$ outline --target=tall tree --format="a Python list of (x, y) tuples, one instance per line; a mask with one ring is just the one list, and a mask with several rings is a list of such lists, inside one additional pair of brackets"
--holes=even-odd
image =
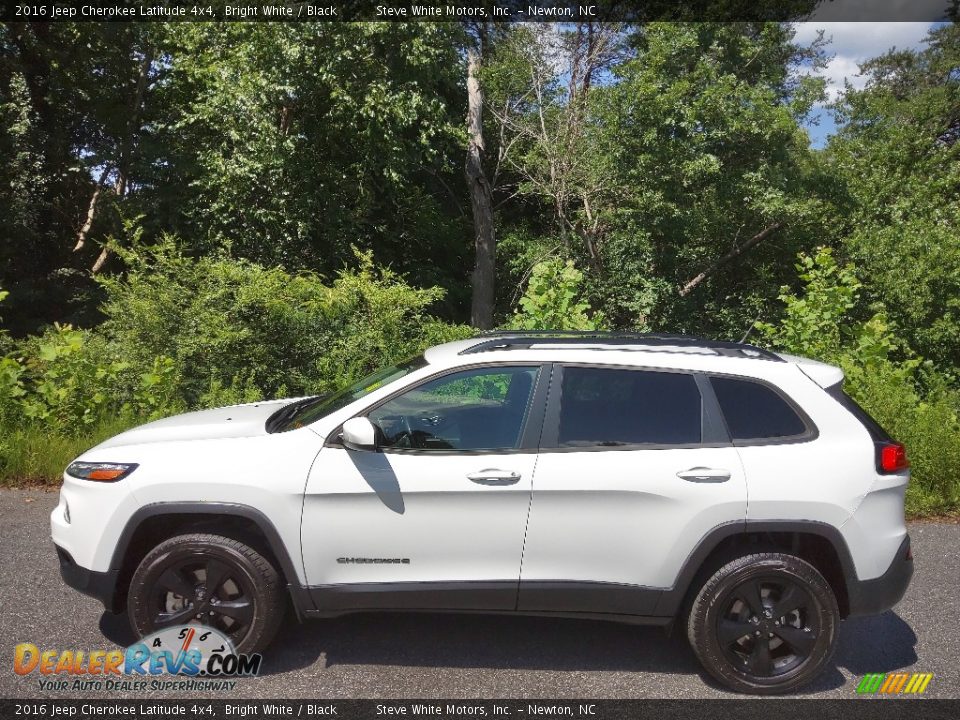
[(506, 28), (499, 40), (487, 74), (492, 96), (488, 107), (499, 143), (494, 184), (502, 179), (507, 190), (541, 200), (551, 209), (552, 230), (563, 246), (582, 241), (591, 265), (599, 262), (595, 239), (600, 233), (599, 218), (594, 211), (608, 183), (591, 140), (591, 97), (598, 77), (603, 77), (617, 60), (622, 58), (625, 26), (617, 23), (578, 22), (569, 29), (548, 24), (532, 24)]
[(823, 62), (819, 44), (806, 49), (793, 44), (790, 27), (775, 23), (649, 24), (631, 36), (632, 57), (614, 67), (612, 80), (596, 93), (591, 109), (595, 131), (590, 139), (609, 174), (602, 205), (595, 209), (604, 232), (596, 241), (605, 272), (592, 274), (594, 303), (617, 323), (740, 337), (756, 317), (773, 308), (779, 286), (792, 278), (792, 260), (796, 251), (822, 240), (829, 209), (805, 131), (800, 124), (823, 93), (822, 81), (804, 77), (798, 65)]
[(868, 299), (882, 301), (913, 349), (924, 356), (954, 368), (960, 368), (960, 233), (960, 28), (955, 23), (932, 29), (922, 49), (891, 51), (862, 65), (861, 70), (868, 80), (863, 90), (847, 89), (837, 106), (841, 128), (826, 150), (829, 171), (844, 181), (848, 195), (844, 213), (845, 249), (857, 262)]
[(463, 102), (457, 65), (458, 28), (426, 23), (229, 23), (216, 26), (186, 23), (174, 27), (169, 79), (161, 91), (177, 109), (158, 130), (166, 146), (165, 162), (155, 165), (156, 184), (166, 189), (162, 207), (171, 209), (176, 227), (203, 251), (228, 246), (234, 254), (265, 263), (332, 273), (353, 257), (350, 246), (374, 250), (377, 261), (391, 264), (420, 285), (462, 286), (466, 220), (459, 209), (465, 193), (456, 167)]
[(88, 319), (95, 302), (89, 268), (99, 250), (88, 241), (94, 236), (101, 240), (119, 225), (116, 214), (101, 212), (107, 194), (113, 201), (116, 188), (106, 189), (109, 179), (117, 180), (118, 157), (126, 143), (124, 176), (134, 173), (136, 142), (131, 141), (131, 104), (137, 92), (144, 42), (155, 26), (120, 23), (10, 23), (0, 26), (0, 151), (14, 162), (5, 163), (6, 180), (0, 188), (0, 210), (8, 220), (0, 230), (5, 242), (0, 242), (0, 283), (11, 289), (11, 322), (16, 333), (30, 330), (43, 321)]
[(485, 147), (483, 132), (484, 96), (479, 77), (483, 58), (488, 42), (488, 31), (484, 22), (477, 25), (471, 41), (466, 46), (467, 88), (467, 150), (464, 170), (471, 201), (474, 229), (475, 265), (472, 276), (471, 324), (482, 329), (492, 328), (495, 296), (496, 240), (491, 187), (483, 166)]

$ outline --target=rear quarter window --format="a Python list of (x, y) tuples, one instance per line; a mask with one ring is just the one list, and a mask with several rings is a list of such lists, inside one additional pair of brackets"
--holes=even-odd
[(729, 430), (732, 440), (741, 442), (752, 441), (768, 441), (796, 439), (810, 434), (811, 429), (787, 400), (773, 389), (762, 383), (741, 379), (713, 376), (710, 381)]

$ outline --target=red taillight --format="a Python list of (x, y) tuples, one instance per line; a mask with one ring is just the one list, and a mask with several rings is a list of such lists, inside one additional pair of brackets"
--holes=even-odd
[(909, 468), (909, 463), (906, 454), (905, 446), (902, 443), (884, 443), (880, 448), (879, 462), (880, 470), (885, 473), (891, 473), (900, 471)]

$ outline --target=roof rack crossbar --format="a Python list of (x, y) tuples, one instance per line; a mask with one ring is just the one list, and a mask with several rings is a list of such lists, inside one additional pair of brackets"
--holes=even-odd
[(750, 344), (706, 339), (681, 335), (619, 331), (536, 331), (496, 331), (482, 334), (476, 338), (480, 342), (461, 351), (461, 355), (478, 353), (496, 350), (512, 350), (527, 349), (535, 345), (588, 345), (595, 344), (614, 345), (672, 346), (709, 349), (726, 356), (747, 357), (783, 362), (782, 358), (769, 350)]

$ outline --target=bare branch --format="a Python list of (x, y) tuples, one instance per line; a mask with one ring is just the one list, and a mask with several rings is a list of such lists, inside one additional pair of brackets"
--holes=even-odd
[(760, 243), (783, 226), (784, 222), (776, 222), (759, 232), (740, 246), (734, 248), (702, 271), (684, 285), (679, 291), (681, 297), (686, 296), (708, 277), (724, 264), (746, 252)]

